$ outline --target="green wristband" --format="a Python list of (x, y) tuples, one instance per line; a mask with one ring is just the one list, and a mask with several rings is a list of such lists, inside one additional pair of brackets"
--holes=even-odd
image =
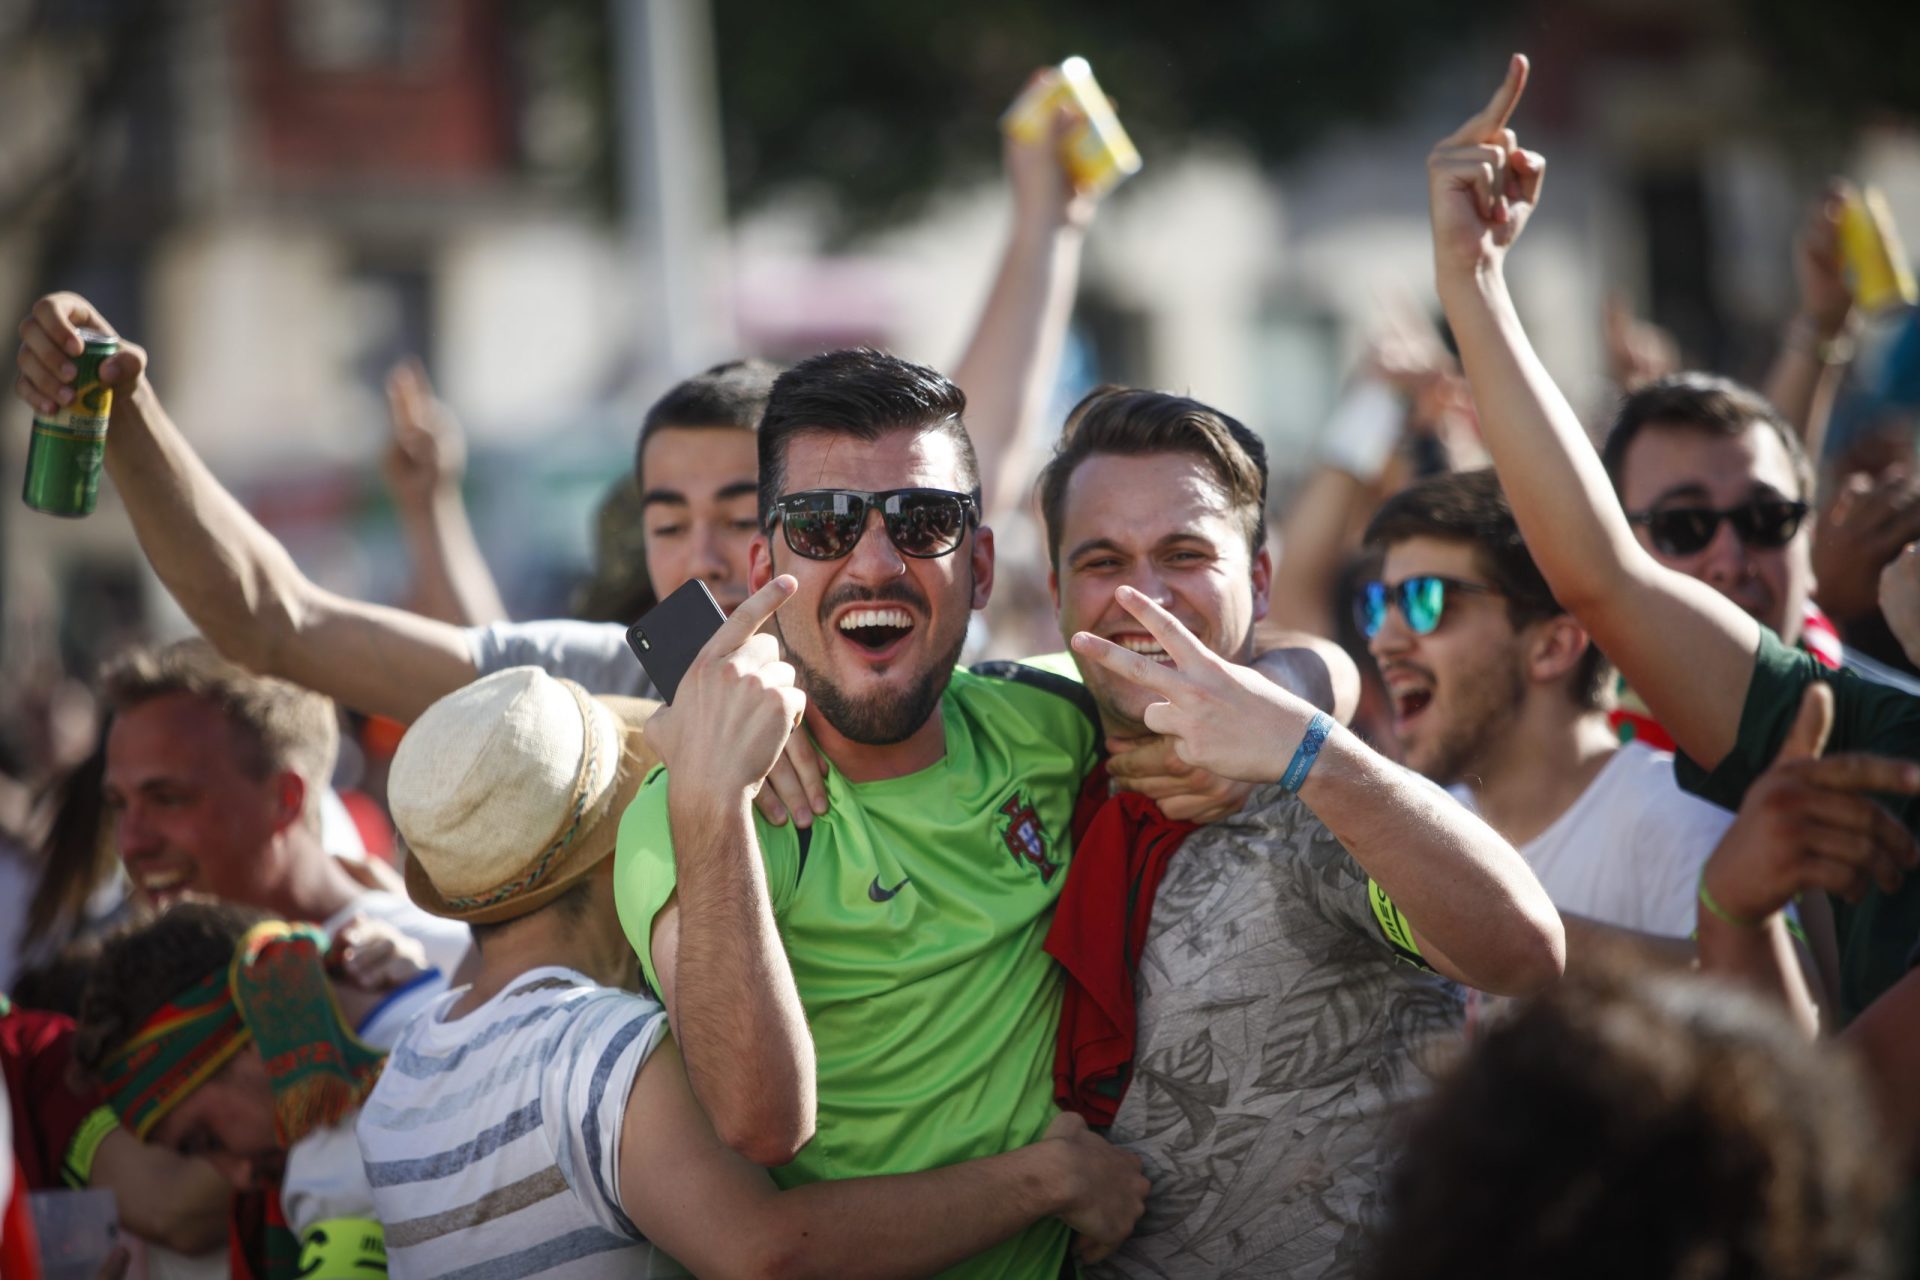
[(61, 1172), (62, 1180), (75, 1189), (84, 1189), (90, 1184), (92, 1167), (100, 1147), (108, 1136), (121, 1126), (119, 1119), (109, 1106), (101, 1106), (88, 1115), (73, 1136), (63, 1160)]
[(1714, 917), (1731, 926), (1747, 930), (1755, 930), (1764, 926), (1766, 919), (1751, 920), (1736, 916), (1731, 913), (1718, 904), (1704, 884), (1704, 869), (1698, 881), (1697, 892), (1699, 901)]

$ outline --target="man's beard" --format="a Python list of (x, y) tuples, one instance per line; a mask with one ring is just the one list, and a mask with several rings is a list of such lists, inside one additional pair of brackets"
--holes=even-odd
[(853, 742), (873, 746), (888, 746), (907, 740), (927, 722), (948, 686), (966, 639), (966, 629), (962, 626), (949, 649), (938, 657), (903, 695), (883, 693), (861, 698), (850, 696), (788, 648), (783, 656), (795, 669), (798, 685), (835, 730)]

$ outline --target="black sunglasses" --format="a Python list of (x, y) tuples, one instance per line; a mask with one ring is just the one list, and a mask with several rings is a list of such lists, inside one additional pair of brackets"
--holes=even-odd
[(1384, 625), (1389, 608), (1397, 606), (1409, 630), (1423, 637), (1436, 630), (1443, 618), (1449, 593), (1500, 595), (1493, 587), (1436, 575), (1417, 575), (1392, 585), (1378, 580), (1363, 583), (1356, 592), (1354, 602), (1355, 621), (1363, 635), (1371, 641)]
[(1738, 539), (1749, 549), (1776, 549), (1784, 546), (1795, 536), (1810, 509), (1807, 502), (1758, 498), (1724, 510), (1707, 507), (1670, 507), (1628, 515), (1630, 523), (1645, 526), (1655, 547), (1665, 554), (1680, 556), (1696, 554), (1711, 544), (1723, 520), (1731, 523)]
[(815, 560), (835, 560), (851, 554), (867, 528), (869, 510), (879, 509), (885, 530), (894, 547), (904, 556), (926, 559), (942, 557), (956, 550), (969, 526), (979, 522), (979, 500), (970, 494), (931, 488), (908, 488), (881, 492), (825, 489), (792, 493), (777, 499), (765, 527), (770, 532), (776, 520), (783, 525), (785, 544), (798, 555)]

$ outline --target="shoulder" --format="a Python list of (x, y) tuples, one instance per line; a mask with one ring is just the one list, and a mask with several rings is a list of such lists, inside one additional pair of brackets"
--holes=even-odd
[(1064, 674), (1041, 659), (1036, 662), (994, 661), (980, 663), (968, 670), (956, 670), (949, 692), (966, 705), (986, 709), (1001, 710), (1070, 726), (1075, 730), (1089, 730), (1097, 737), (1101, 733), (1098, 709), (1087, 687), (1075, 676)]
[(463, 629), (476, 674), (483, 676), (514, 666), (538, 665), (552, 675), (576, 680), (594, 694), (653, 696), (653, 689), (638, 661), (626, 644), (626, 629), (616, 623), (598, 623), (566, 619), (502, 622)]

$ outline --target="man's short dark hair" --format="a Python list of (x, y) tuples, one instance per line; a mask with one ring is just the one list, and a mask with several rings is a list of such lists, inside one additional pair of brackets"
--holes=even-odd
[(717, 364), (674, 385), (650, 407), (642, 423), (636, 448), (635, 475), (640, 487), (644, 488), (643, 460), (646, 444), (654, 432), (663, 428), (725, 428), (757, 430), (771, 388), (780, 371), (779, 366), (761, 359), (744, 359)]
[(1231, 507), (1242, 521), (1253, 555), (1265, 545), (1267, 476), (1265, 446), (1259, 437), (1236, 419), (1194, 399), (1165, 392), (1104, 385), (1085, 396), (1069, 414), (1053, 455), (1040, 473), (1038, 488), (1051, 565), (1058, 568), (1066, 492), (1073, 473), (1089, 458), (1096, 455), (1136, 456), (1163, 453), (1185, 453), (1207, 462), (1226, 493)]
[(1799, 437), (1769, 401), (1758, 392), (1731, 379), (1700, 372), (1684, 372), (1653, 381), (1624, 396), (1602, 447), (1602, 461), (1617, 493), (1622, 491), (1625, 459), (1634, 441), (1647, 429), (1676, 429), (1729, 438), (1743, 435), (1759, 422), (1774, 433), (1790, 458), (1801, 492), (1786, 496), (1810, 500), (1814, 487), (1814, 468)]
[(265, 912), (222, 900), (191, 899), (179, 902), (148, 923), (122, 927), (108, 937), (92, 967), (82, 995), (74, 1043), (74, 1062), (96, 1080), (101, 1067), (161, 1007), (217, 970), (226, 970), (241, 939), (257, 924), (270, 918)]
[[(1495, 473), (1490, 468), (1439, 475), (1422, 481), (1391, 497), (1375, 514), (1366, 531), (1365, 544), (1384, 551), (1392, 545), (1422, 537), (1472, 546), (1481, 572), (1506, 601), (1509, 619), (1516, 628), (1565, 613), (1534, 561)], [(1609, 669), (1601, 652), (1590, 643), (1576, 673), (1573, 689), (1580, 705), (1591, 710), (1600, 707)]]
[(772, 515), (774, 502), (785, 492), (787, 443), (794, 437), (809, 434), (838, 435), (871, 442), (895, 431), (931, 432), (948, 436), (956, 445), (960, 466), (959, 487), (979, 497), (979, 472), (976, 454), (963, 422), (966, 399), (959, 387), (935, 370), (870, 348), (831, 351), (799, 362), (774, 380), (761, 423), (758, 444), (759, 481), (758, 502), (762, 524)]

